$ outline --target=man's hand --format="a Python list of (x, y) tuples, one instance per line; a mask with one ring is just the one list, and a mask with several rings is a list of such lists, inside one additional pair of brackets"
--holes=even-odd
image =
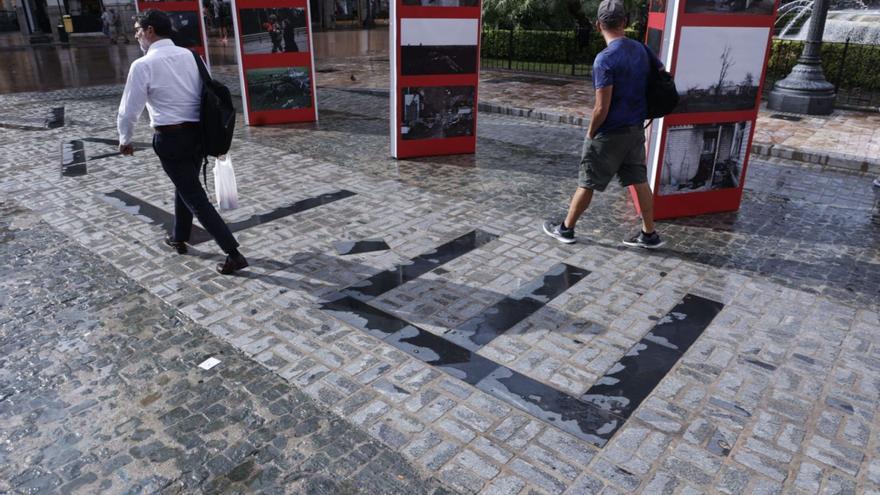
[(127, 156), (132, 156), (134, 153), (134, 146), (131, 144), (120, 144), (119, 147), (119, 151), (122, 155)]

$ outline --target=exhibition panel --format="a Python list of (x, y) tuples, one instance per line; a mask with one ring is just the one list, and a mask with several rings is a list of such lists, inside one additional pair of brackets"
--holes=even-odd
[(197, 1), (137, 1), (136, 6), (138, 13), (150, 9), (160, 10), (167, 13), (171, 20), (174, 33), (172, 40), (177, 46), (188, 48), (202, 56), (208, 68), (210, 69), (210, 62), (209, 55), (206, 49), (207, 45), (206, 29), (204, 23), (204, 15), (201, 3)]
[(473, 153), (476, 149), (476, 132), (478, 97), (480, 27), (481, 13), (479, 0), (396, 0), (392, 5), (391, 20), (391, 155), (396, 158)]
[(317, 120), (317, 101), (315, 96), (314, 65), (309, 6), (308, 0), (233, 0), (233, 22), (246, 125), (260, 125), (299, 122), (312, 122)]
[(760, 104), (777, 4), (772, 0), (734, 0), (722, 2), (702, 0), (655, 0), (650, 6), (646, 42), (674, 76), (680, 100), (675, 112), (652, 123), (649, 132), (648, 156), (649, 178), (655, 197), (654, 216), (659, 219), (739, 210), (754, 129)]

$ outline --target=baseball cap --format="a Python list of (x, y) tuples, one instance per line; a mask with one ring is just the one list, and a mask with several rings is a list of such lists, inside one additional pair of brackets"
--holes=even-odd
[(626, 18), (626, 14), (624, 4), (622, 0), (602, 0), (598, 7), (597, 16), (598, 20), (605, 25), (616, 25), (621, 22), (624, 22)]

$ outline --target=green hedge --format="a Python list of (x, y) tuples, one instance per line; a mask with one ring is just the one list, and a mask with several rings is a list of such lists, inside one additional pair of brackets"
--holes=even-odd
[(511, 58), (518, 61), (527, 62), (552, 63), (592, 62), (598, 52), (604, 48), (605, 44), (601, 36), (594, 29), (590, 34), (586, 42), (582, 44), (577, 40), (575, 31), (555, 31), (484, 29), (482, 34), (481, 49), (481, 57), (495, 59), (507, 59), (511, 57), (510, 49), (514, 50)]
[[(840, 87), (844, 89), (854, 89), (858, 88), (865, 91), (880, 91), (880, 46), (850, 44), (846, 49), (846, 58), (844, 59), (845, 43), (823, 43), (821, 50), (822, 66), (827, 80), (836, 84), (839, 76)], [(795, 65), (803, 49), (803, 42), (790, 40), (773, 40), (772, 49), (767, 71), (767, 81), (771, 82), (785, 77)]]
[[(502, 30), (489, 28), (484, 30), (482, 35), (481, 56), (486, 59), (501, 60), (511, 59), (518, 62), (542, 64), (591, 64), (597, 53), (605, 47), (604, 41), (599, 33), (594, 30), (584, 44), (577, 43), (575, 31)], [(866, 91), (880, 91), (880, 46), (850, 44), (847, 50), (845, 65), (840, 84), (842, 89), (860, 89)], [(767, 82), (773, 82), (787, 75), (795, 64), (803, 49), (803, 41), (774, 40), (767, 73)], [(843, 57), (844, 43), (823, 43), (822, 48), (823, 67), (828, 81), (836, 84)], [(635, 38), (637, 34), (629, 29), (628, 36)], [(510, 51), (512, 45), (512, 58)]]

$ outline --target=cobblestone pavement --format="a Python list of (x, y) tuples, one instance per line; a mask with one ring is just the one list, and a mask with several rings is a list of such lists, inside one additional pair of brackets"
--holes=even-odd
[[(320, 124), (239, 129), (233, 151), (243, 208), (223, 214), (238, 226), (290, 204), (315, 206), (236, 233), (253, 266), (239, 277), (218, 277), (211, 270), (211, 261), (220, 259), (213, 243), (195, 245), (188, 256), (173, 256), (162, 249), (158, 212), (125, 200), (131, 197), (169, 212), (170, 187), (151, 153), (89, 161), (87, 174), (73, 178), (60, 176), (61, 142), (86, 138), (115, 139), (114, 116), (119, 87), (2, 97), (2, 108), (37, 115), (63, 101), (68, 121), (64, 128), (35, 131), (11, 129), (0, 137), (0, 195), (34, 211), (70, 242), (47, 240), (37, 245), (79, 246), (115, 266), (124, 284), (136, 283), (145, 291), (114, 296), (110, 277), (97, 277), (103, 285), (93, 289), (71, 277), (59, 286), (132, 305), (80, 310), (83, 318), (112, 321), (113, 307), (123, 322), (128, 307), (155, 307), (126, 297), (158, 297), (222, 341), (201, 350), (178, 349), (189, 381), (199, 375), (192, 366), (227, 343), (276, 373), (292, 396), (301, 393), (342, 417), (449, 488), (466, 493), (556, 494), (615, 493), (880, 493), (880, 475), (877, 407), (880, 400), (880, 269), (880, 198), (863, 176), (814, 171), (780, 162), (752, 162), (741, 212), (661, 223), (670, 249), (648, 254), (619, 248), (619, 240), (637, 221), (623, 190), (616, 187), (599, 196), (579, 229), (580, 244), (561, 246), (537, 229), (543, 216), (561, 214), (573, 186), (582, 128), (496, 115), (481, 114), (477, 155), (402, 161), (388, 159), (387, 97), (368, 91), (322, 89)], [(441, 340), (450, 340), (476, 316), (491, 319), (493, 310), (562, 264), (577, 268), (584, 276), (475, 352), (471, 362), (490, 362), (546, 389), (575, 398), (620, 372), (615, 363), (636, 362), (635, 375), (660, 369), (652, 362), (639, 369), (639, 344), (658, 341), (657, 326), (680, 317), (671, 312), (688, 293), (724, 305), (686, 352), (675, 354), (659, 383), (604, 444), (579, 436), (564, 414), (556, 422), (513, 397), (457, 373), (364, 330), (371, 322), (338, 319), (322, 304), (330, 295), (390, 269), (399, 275), (394, 286), (369, 301), (370, 306)], [(478, 229), (496, 238), (417, 274), (435, 248)], [(339, 255), (337, 241), (382, 238), (391, 250)], [(308, 198), (344, 190), (355, 194), (330, 202), (308, 202)], [(106, 154), (112, 147), (93, 140), (85, 143), (87, 156)], [(145, 351), (143, 358), (158, 361), (173, 351)], [(150, 137), (144, 124), (134, 139), (145, 143)], [(46, 458), (35, 462), (44, 472), (54, 471)], [(67, 298), (56, 289), (37, 299)], [(248, 431), (247, 422), (232, 421), (236, 432)], [(224, 383), (230, 393), (256, 392)], [(187, 412), (206, 415), (187, 401)], [(95, 435), (89, 442), (113, 443)], [(31, 361), (49, 361), (39, 353)]]
[[(214, 336), (107, 263), (13, 203), (0, 203), (0, 426), (0, 493), (280, 493), (346, 494), (365, 493), (432, 494), (450, 493), (422, 476), (406, 460), (289, 385), (286, 381)], [(196, 366), (210, 356), (221, 361), (208, 371)]]

